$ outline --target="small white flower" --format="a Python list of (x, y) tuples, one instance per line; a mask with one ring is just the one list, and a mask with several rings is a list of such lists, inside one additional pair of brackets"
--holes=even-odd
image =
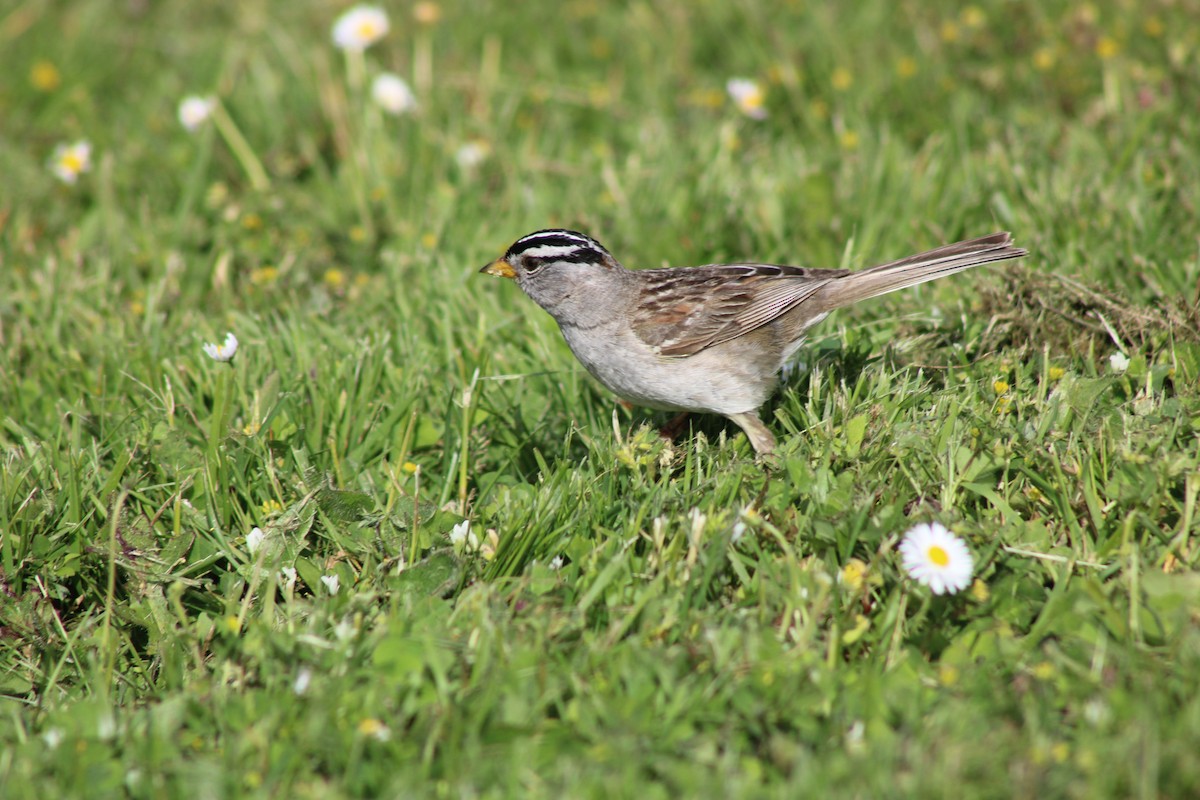
[(764, 108), (765, 94), (762, 88), (756, 81), (740, 78), (732, 78), (726, 84), (727, 91), (741, 112), (748, 117), (758, 120), (765, 119), (768, 111)]
[(285, 583), (291, 583), (295, 581), (297, 577), (297, 573), (294, 567), (282, 567), (280, 570), (280, 576)]
[(61, 743), (64, 737), (62, 730), (58, 728), (49, 728), (41, 734), (41, 738), (48, 748), (52, 750), (56, 749)]
[(358, 5), (343, 13), (335, 22), (332, 32), (333, 43), (342, 50), (363, 51), (387, 34), (390, 28), (389, 21), (386, 13), (381, 7), (366, 5)]
[(1120, 352), (1116, 352), (1109, 356), (1109, 362), (1111, 370), (1116, 373), (1124, 373), (1128, 368), (1130, 364), (1129, 358)]
[(564, 563), (564, 559), (562, 555), (557, 555), (549, 562), (548, 566), (550, 570), (557, 571), (563, 567)]
[(117, 724), (114, 716), (110, 713), (104, 713), (99, 718), (97, 722), (97, 737), (102, 740), (109, 740), (115, 737), (117, 733)]
[(227, 333), (223, 344), (207, 343), (203, 344), (203, 350), (209, 357), (219, 362), (226, 362), (231, 361), (236, 353), (239, 344), (235, 335), (231, 332)]
[(460, 548), (465, 545), (468, 549), (474, 550), (479, 548), (478, 538), (470, 528), (470, 521), (465, 519), (453, 526), (449, 536), (451, 544)]
[(312, 676), (312, 670), (308, 667), (302, 667), (298, 672), (292, 686), (293, 693), (299, 696), (304, 695), (307, 691), (311, 682)]
[(342, 642), (346, 642), (353, 638), (356, 632), (353, 622), (350, 619), (344, 618), (337, 623), (334, 629), (334, 634), (337, 639)]
[(970, 585), (973, 571), (973, 558), (964, 541), (937, 522), (917, 525), (906, 533), (899, 547), (904, 568), (913, 579), (927, 586), (936, 594), (956, 593)]
[(335, 574), (328, 574), (320, 576), (320, 581), (325, 585), (330, 595), (337, 595), (340, 587), (340, 582), (338, 576)]
[(694, 507), (688, 515), (691, 522), (688, 538), (690, 543), (694, 545), (698, 543), (702, 540), (707, 522), (707, 515), (700, 511), (699, 507)]
[(384, 73), (377, 76), (372, 83), (371, 92), (373, 100), (386, 111), (395, 115), (400, 115), (416, 110), (418, 104), (416, 98), (407, 82), (398, 75), (391, 73)]
[(732, 527), (730, 542), (735, 545), (743, 539), (748, 529), (748, 527), (745, 521), (739, 519)]
[(464, 169), (472, 169), (484, 161), (490, 153), (490, 145), (485, 141), (477, 139), (464, 144), (456, 151), (455, 158), (458, 165)]
[(182, 126), (189, 132), (194, 132), (210, 117), (216, 105), (215, 98), (192, 95), (182, 99), (178, 109), (178, 118)]
[(251, 530), (247, 536), (246, 541), (246, 545), (247, 549), (251, 555), (255, 555), (261, 546), (265, 538), (265, 534), (259, 527), (255, 526)]
[(53, 151), (49, 166), (54, 175), (67, 184), (75, 184), (82, 173), (90, 172), (91, 166), (91, 143), (85, 140), (81, 140), (71, 144), (60, 144)]
[(862, 720), (856, 720), (848, 729), (845, 736), (845, 743), (848, 750), (857, 751), (862, 751), (865, 732), (865, 726)]

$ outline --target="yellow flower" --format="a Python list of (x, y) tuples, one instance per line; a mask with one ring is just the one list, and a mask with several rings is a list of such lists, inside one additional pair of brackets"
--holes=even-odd
[(1055, 65), (1055, 55), (1053, 50), (1048, 47), (1041, 47), (1034, 52), (1033, 59), (1034, 67), (1040, 71), (1046, 71)]
[(260, 215), (253, 212), (251, 212), (244, 215), (242, 219), (242, 226), (247, 230), (259, 230), (263, 225), (263, 221)]
[(863, 586), (864, 580), (868, 567), (864, 562), (858, 559), (850, 559), (843, 567), (839, 573), (839, 582), (850, 589), (852, 591), (857, 592)]
[(587, 91), (589, 104), (593, 107), (598, 108), (605, 108), (612, 104), (613, 98), (613, 94), (611, 89), (607, 84), (601, 83), (594, 83), (589, 86)]
[(960, 680), (960, 671), (956, 666), (949, 664), (940, 664), (938, 671), (938, 680), (940, 684), (947, 687), (953, 686)]
[(376, 739), (379, 741), (387, 741), (391, 738), (391, 733), (387, 726), (379, 720), (374, 718), (364, 718), (357, 726), (359, 733), (364, 736), (368, 736)]
[(1150, 16), (1145, 21), (1143, 27), (1144, 32), (1149, 36), (1153, 38), (1159, 38), (1164, 32), (1164, 26), (1161, 20), (1156, 16)]
[(59, 144), (53, 152), (50, 163), (50, 169), (59, 179), (68, 184), (73, 184), (77, 182), (78, 176), (91, 170), (91, 144), (85, 140), (81, 140), (72, 144)]
[(918, 66), (916, 61), (910, 57), (906, 56), (901, 58), (897, 61), (896, 68), (897, 74), (903, 79), (912, 78), (917, 72)]
[(958, 40), (960, 33), (958, 25), (952, 21), (946, 20), (941, 25), (939, 33), (941, 39), (946, 42), (953, 42)]
[(355, 225), (350, 228), (349, 235), (350, 240), (356, 243), (361, 243), (366, 241), (367, 235), (365, 228), (360, 225)]
[(420, 24), (425, 25), (432, 25), (437, 23), (441, 19), (442, 11), (439, 5), (433, 2), (419, 2), (414, 5), (412, 13), (415, 21)]
[(997, 395), (1002, 395), (1008, 392), (1010, 388), (1009, 384), (1003, 380), (996, 380), (993, 384), (993, 388)]
[(986, 24), (987, 20), (985, 13), (978, 6), (969, 6), (962, 11), (961, 19), (964, 26), (971, 29), (977, 29), (982, 27)]
[(328, 286), (335, 288), (343, 286), (346, 281), (345, 275), (342, 270), (335, 268), (331, 268), (325, 271), (322, 280)]
[(249, 277), (251, 283), (258, 286), (273, 284), (278, 278), (278, 269), (272, 266), (264, 266), (251, 270)]
[(990, 591), (986, 583), (977, 577), (973, 582), (970, 591), (971, 597), (976, 601), (982, 603), (987, 601), (990, 596)]
[(687, 101), (690, 105), (703, 108), (718, 108), (724, 103), (724, 96), (718, 89), (698, 89), (694, 90), (687, 95)]
[(841, 133), (839, 137), (839, 143), (843, 150), (855, 150), (859, 144), (859, 135), (854, 131), (847, 131)]
[(848, 89), (853, 83), (853, 75), (849, 70), (843, 67), (838, 67), (831, 73), (831, 84), (834, 89), (840, 91)]
[(410, 474), (416, 473), (419, 469), (419, 466), (415, 463), (410, 461), (406, 461), (402, 466), (402, 470)]
[(282, 505), (278, 500), (271, 499), (264, 501), (261, 505), (261, 511), (264, 516), (270, 516), (276, 514), (281, 513), (283, 509)]
[(29, 78), (31, 85), (39, 91), (50, 92), (58, 88), (61, 83), (61, 75), (53, 63), (45, 60), (39, 60), (34, 63), (30, 69)]
[(1119, 53), (1120, 47), (1116, 40), (1108, 36), (1100, 37), (1095, 46), (1095, 52), (1098, 57), (1104, 60), (1110, 59)]

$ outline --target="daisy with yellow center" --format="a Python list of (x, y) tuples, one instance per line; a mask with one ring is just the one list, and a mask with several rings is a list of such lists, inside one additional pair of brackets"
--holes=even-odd
[(727, 92), (742, 113), (752, 119), (760, 120), (767, 118), (767, 112), (765, 108), (765, 94), (761, 86), (755, 81), (749, 79), (735, 78), (729, 80), (726, 85)]
[(964, 541), (937, 522), (917, 525), (906, 533), (899, 547), (905, 571), (916, 581), (927, 586), (937, 595), (956, 593), (970, 585), (974, 566), (971, 554)]
[(91, 170), (91, 145), (86, 139), (70, 144), (62, 144), (57, 146), (53, 152), (50, 162), (50, 169), (62, 182), (74, 185), (81, 174)]
[(232, 360), (238, 349), (238, 341), (235, 335), (230, 331), (222, 344), (212, 343), (203, 343), (203, 351), (211, 358), (219, 362), (228, 362)]
[(336, 46), (344, 50), (363, 51), (386, 35), (390, 28), (389, 21), (386, 12), (378, 6), (360, 5), (348, 10), (337, 19), (333, 28), (332, 37)]

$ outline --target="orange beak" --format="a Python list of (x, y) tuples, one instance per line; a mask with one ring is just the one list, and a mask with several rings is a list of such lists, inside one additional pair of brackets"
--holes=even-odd
[(483, 267), (480, 271), (481, 273), (509, 279), (514, 279), (516, 274), (511, 265), (505, 259), (498, 259)]

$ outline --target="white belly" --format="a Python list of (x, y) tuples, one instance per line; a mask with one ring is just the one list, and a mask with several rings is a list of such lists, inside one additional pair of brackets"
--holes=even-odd
[[(724, 355), (719, 356), (711, 349), (686, 357), (664, 357), (655, 354), (629, 331), (618, 335), (618, 346), (613, 346), (610, 336), (589, 336), (587, 332), (565, 325), (562, 332), (573, 353), (595, 378), (621, 398), (638, 405), (657, 409), (725, 414), (756, 411), (775, 388), (774, 374), (769, 381), (754, 374), (748, 362), (730, 355), (730, 348), (723, 348)], [(598, 342), (602, 339), (611, 343), (605, 346)], [(622, 352), (618, 358), (614, 353), (618, 349)]]

